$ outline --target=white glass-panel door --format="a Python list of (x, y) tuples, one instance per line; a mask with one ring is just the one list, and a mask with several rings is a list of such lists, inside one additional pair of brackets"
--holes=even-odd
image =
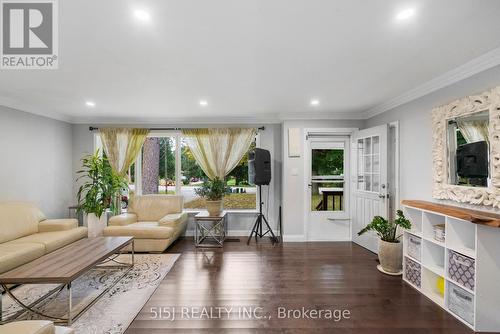
[(360, 236), (356, 235), (359, 231), (372, 221), (373, 217), (379, 215), (387, 218), (388, 206), (387, 173), (387, 167), (388, 125), (383, 125), (372, 128), (362, 130), (357, 132), (353, 137), (353, 144), (355, 148), (353, 150), (355, 165), (352, 172), (356, 174), (352, 204), (352, 240), (358, 244), (374, 252), (378, 251), (378, 238), (375, 233), (370, 232)]

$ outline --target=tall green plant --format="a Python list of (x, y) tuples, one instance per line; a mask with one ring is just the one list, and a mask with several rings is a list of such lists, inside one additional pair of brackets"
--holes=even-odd
[(103, 175), (103, 182), (104, 188), (103, 193), (107, 206), (110, 208), (114, 215), (117, 215), (121, 213), (121, 204), (122, 190), (129, 188), (127, 183), (126, 178), (114, 172), (109, 162), (104, 155), (102, 159)]
[(222, 200), (224, 194), (228, 192), (228, 188), (224, 180), (222, 180), (216, 177), (212, 180), (208, 180), (204, 181), (201, 187), (195, 189), (195, 193), (200, 196), (210, 201), (217, 201)]
[(381, 240), (392, 243), (398, 243), (401, 236), (397, 234), (398, 227), (405, 229), (411, 229), (411, 222), (406, 218), (401, 210), (397, 210), (397, 218), (391, 223), (386, 219), (380, 216), (375, 216), (372, 222), (360, 231), (359, 230), (358, 235), (361, 235), (369, 231), (374, 231), (377, 233)]
[(121, 176), (114, 173), (106, 157), (101, 157), (98, 149), (94, 154), (88, 155), (82, 158), (82, 169), (76, 172), (80, 176), (76, 179), (82, 182), (77, 194), (78, 202), (78, 211), (83, 212), (88, 214), (92, 213), (99, 217), (112, 205), (112, 198), (121, 193), (122, 189), (127, 187), (126, 180)]

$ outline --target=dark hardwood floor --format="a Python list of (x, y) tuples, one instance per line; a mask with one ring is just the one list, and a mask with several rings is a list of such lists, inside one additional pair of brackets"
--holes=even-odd
[[(438, 333), (469, 334), (473, 332), (432, 302), (396, 277), (384, 275), (377, 271), (376, 255), (350, 242), (288, 243), (274, 246), (267, 240), (247, 246), (243, 237), (240, 242), (227, 242), (222, 249), (196, 249), (191, 238), (179, 240), (169, 249), (168, 253), (183, 253), (180, 258), (128, 329), (125, 334), (162, 333), (364, 333), (368, 334), (385, 333)], [(307, 310), (323, 310), (322, 319), (307, 319), (300, 311), (303, 307)], [(351, 314), (344, 313), (343, 320), (335, 321), (335, 310), (348, 310)], [(283, 310), (295, 312), (300, 318), (283, 318)], [(167, 313), (174, 311), (174, 319)], [(159, 307), (164, 313), (159, 318)], [(223, 307), (231, 310), (228, 315)]]

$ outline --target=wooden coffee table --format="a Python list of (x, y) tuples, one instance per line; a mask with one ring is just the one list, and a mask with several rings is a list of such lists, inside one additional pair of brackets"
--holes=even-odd
[[(8, 295), (23, 308), (8, 319), (2, 319), (1, 298), (0, 299), (0, 324), (12, 321), (27, 313), (34, 314), (55, 322), (70, 325), (96, 302), (128, 273), (134, 265), (134, 241), (132, 237), (99, 237), (82, 239), (21, 266), (0, 275), (0, 284)], [(94, 268), (103, 269), (114, 269), (125, 268), (126, 270), (92, 301), (76, 314), (72, 313), (72, 303), (71, 286), (73, 281)], [(40, 312), (35, 307), (54, 294), (62, 291), (67, 288), (68, 294), (68, 313), (67, 318), (54, 317)], [(24, 304), (21, 300), (16, 297), (10, 286), (21, 284), (59, 284), (59, 286), (40, 298), (28, 305)], [(129, 244), (132, 248), (131, 257), (131, 263), (119, 263), (116, 259)], [(116, 263), (112, 265), (105, 265), (111, 262)]]

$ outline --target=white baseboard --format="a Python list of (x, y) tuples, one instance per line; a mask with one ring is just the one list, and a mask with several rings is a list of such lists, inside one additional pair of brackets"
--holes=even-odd
[(352, 239), (348, 239), (330, 238), (331, 239), (325, 238), (307, 239), (305, 235), (284, 235), (283, 237), (283, 241), (286, 242), (350, 242), (351, 240)]
[(329, 238), (314, 238), (306, 240), (309, 242), (350, 242), (351, 240), (352, 239), (333, 238), (327, 239)]
[(283, 241), (286, 242), (305, 242), (305, 236), (303, 235), (283, 235)]

